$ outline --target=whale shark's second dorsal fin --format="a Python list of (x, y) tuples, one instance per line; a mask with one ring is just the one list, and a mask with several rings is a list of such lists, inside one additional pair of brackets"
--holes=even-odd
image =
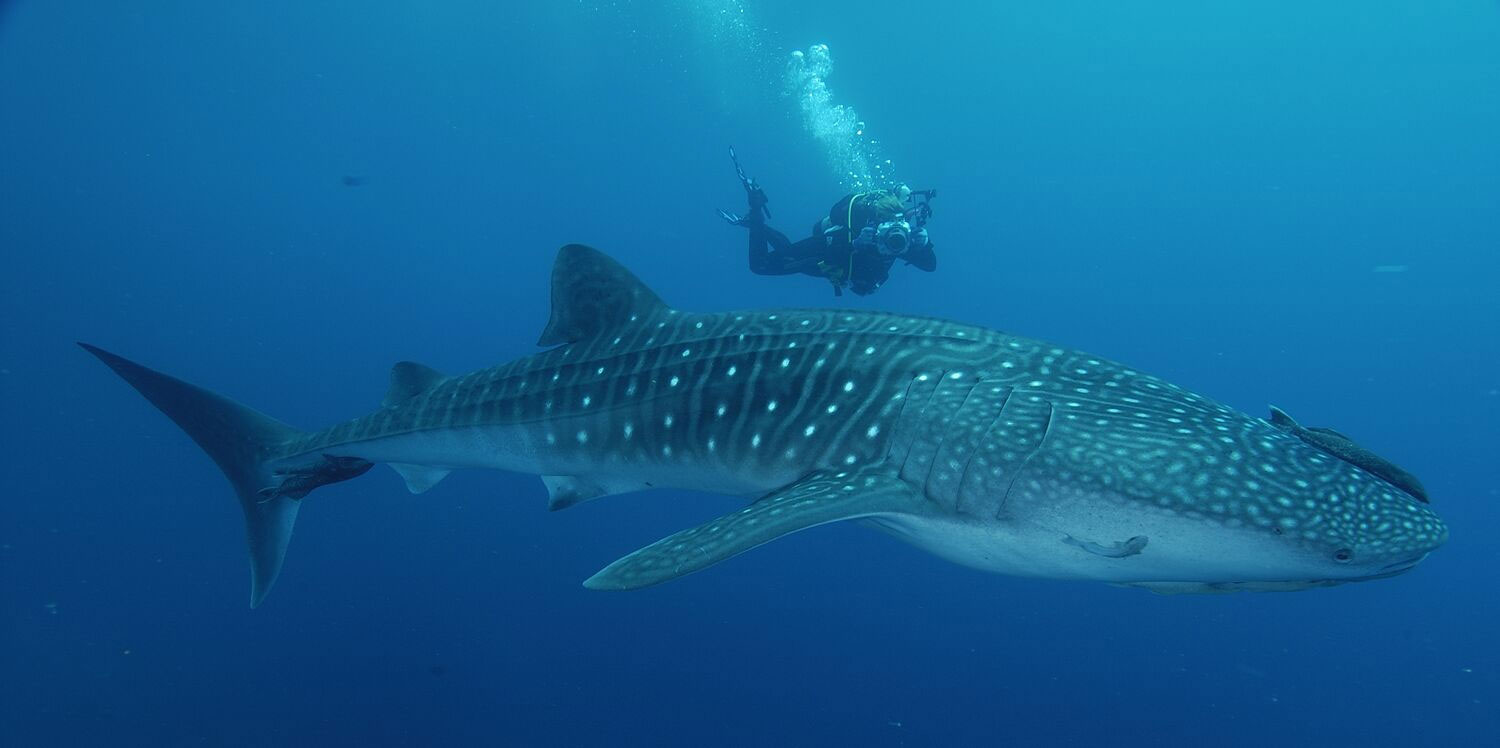
[(390, 384), (381, 406), (390, 407), (401, 404), (434, 386), (447, 378), (442, 372), (418, 363), (409, 361), (400, 361), (392, 367), (390, 378)]
[(618, 262), (590, 247), (573, 244), (562, 247), (555, 260), (551, 284), (551, 317), (538, 342), (542, 346), (579, 342), (621, 328), (628, 324), (654, 318), (670, 312), (670, 308), (649, 288)]

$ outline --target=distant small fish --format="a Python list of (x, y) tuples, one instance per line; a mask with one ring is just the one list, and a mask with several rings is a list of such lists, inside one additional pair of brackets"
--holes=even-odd
[(346, 187), (358, 187), (367, 184), (369, 180), (368, 177), (362, 176), (344, 175), (341, 179), (342, 185)]
[(1409, 266), (1405, 265), (1378, 265), (1373, 267), (1372, 272), (1379, 273), (1403, 273), (1409, 271)]

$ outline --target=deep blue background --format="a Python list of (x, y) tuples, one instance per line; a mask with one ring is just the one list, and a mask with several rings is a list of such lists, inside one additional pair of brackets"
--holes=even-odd
[[(1496, 460), (1500, 433), (1500, 6), (1482, 0), (1278, 2), (797, 2), (42, 2), (0, 6), (0, 439), (0, 743), (161, 745), (506, 744), (527, 745), (1268, 745), (1488, 745), (1500, 731), (1500, 555)], [(535, 477), (466, 472), (417, 497), (386, 469), (310, 497), (276, 591), (251, 612), (240, 516), (222, 476), (175, 427), (71, 342), (87, 339), (310, 428), (364, 412), (380, 401), (390, 362), (409, 358), (457, 372), (528, 354), (545, 318), (547, 273), (555, 247), (579, 240), (617, 255), (674, 304), (687, 309), (836, 304), (957, 317), (1122, 359), (1258, 415), (1268, 402), (1352, 434), (1421, 475), (1452, 530), (1452, 542), (1412, 573), (1388, 581), (1292, 594), (1163, 597), (1105, 586), (1003, 578), (952, 566), (875, 533), (839, 525), (793, 536), (691, 578), (628, 595), (585, 591), (578, 582), (618, 555), (736, 505), (728, 498), (653, 491), (548, 514)], [(723, 153), (731, 142), (770, 192), (778, 223), (798, 236), (842, 191), (777, 80), (786, 52), (819, 41), (833, 47), (837, 99), (855, 105), (909, 182), (937, 186), (938, 273), (900, 270), (876, 297), (833, 299), (818, 280), (748, 276), (741, 235), (711, 213), (743, 202)]]

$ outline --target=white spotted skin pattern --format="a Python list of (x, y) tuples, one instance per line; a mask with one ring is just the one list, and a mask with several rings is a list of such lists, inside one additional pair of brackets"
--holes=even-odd
[[(310, 454), (350, 455), (372, 460), (608, 478), (621, 485), (653, 485), (751, 495), (779, 489), (816, 470), (878, 465), (899, 476), (923, 498), (910, 517), (891, 516), (879, 523), (922, 547), (969, 565), (1010, 573), (1133, 581), (1339, 580), (1378, 576), (1419, 559), (1446, 539), (1446, 528), (1432, 511), (1384, 482), (1254, 418), (1118, 364), (1020, 337), (939, 320), (815, 309), (710, 314), (669, 312), (609, 334), (447, 380), (407, 401), (309, 436), (285, 448), (281, 458), (291, 463)], [(1142, 554), (1106, 559), (1061, 541), (1068, 536), (1106, 545), (1138, 535), (1151, 537)]]

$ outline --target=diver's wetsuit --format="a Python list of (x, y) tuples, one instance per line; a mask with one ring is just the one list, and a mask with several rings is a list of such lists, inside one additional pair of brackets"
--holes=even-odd
[[(936, 256), (930, 243), (910, 249), (902, 255), (883, 255), (872, 246), (856, 246), (851, 243), (849, 230), (836, 231), (826, 237), (815, 231), (811, 237), (793, 243), (781, 232), (766, 225), (763, 203), (752, 199), (750, 210), (741, 223), (749, 229), (749, 268), (754, 273), (764, 275), (804, 274), (830, 280), (839, 294), (845, 284), (857, 295), (867, 295), (874, 292), (888, 279), (890, 268), (898, 257), (921, 270), (929, 272), (936, 270)], [(840, 212), (838, 206), (847, 204), (851, 194), (836, 204), (834, 213)]]

